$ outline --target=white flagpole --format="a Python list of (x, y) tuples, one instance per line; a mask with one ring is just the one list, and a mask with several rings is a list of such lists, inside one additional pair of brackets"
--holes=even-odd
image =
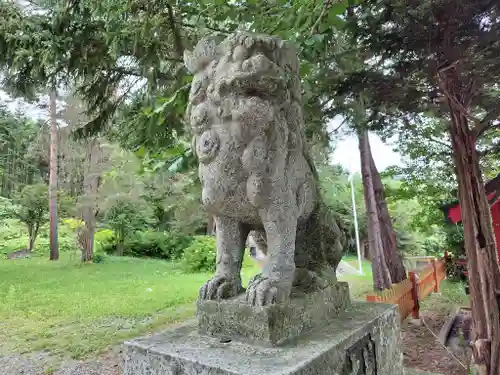
[(356, 240), (357, 251), (359, 268), (359, 272), (362, 276), (363, 275), (360, 245), (358, 224), (356, 207), (355, 196), (353, 177), (353, 176), (352, 172), (349, 176), (351, 187), (352, 202), (352, 206), (354, 221)]

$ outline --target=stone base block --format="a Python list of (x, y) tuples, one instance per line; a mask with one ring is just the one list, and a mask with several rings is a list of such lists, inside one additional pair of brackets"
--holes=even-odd
[(219, 338), (198, 334), (195, 321), (157, 335), (125, 343), (125, 375), (264, 375), (268, 374), (295, 375), (403, 375), (400, 328), (400, 318), (395, 306), (390, 305), (358, 302), (353, 302), (351, 307), (321, 329), (299, 337), (293, 344), (276, 347), (270, 347), (233, 340), (228, 342)]
[(290, 301), (285, 305), (273, 305), (262, 307), (251, 306), (245, 302), (245, 295), (230, 300), (218, 301), (200, 301), (197, 305), (198, 329), (199, 333), (226, 339), (257, 343), (274, 346), (283, 344), (292, 341), (303, 334), (327, 325), (341, 313), (351, 306), (348, 283), (339, 282), (324, 289), (308, 293), (295, 292), (291, 297)]

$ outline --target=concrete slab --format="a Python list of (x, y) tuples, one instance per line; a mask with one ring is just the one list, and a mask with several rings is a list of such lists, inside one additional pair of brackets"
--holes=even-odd
[(319, 330), (300, 337), (294, 344), (277, 347), (271, 347), (238, 341), (226, 341), (219, 338), (201, 335), (197, 331), (196, 321), (192, 321), (184, 325), (166, 332), (126, 343), (124, 352), (125, 358), (125, 375), (262, 375), (270, 374), (283, 375), (390, 375), (403, 374), (399, 315), (394, 305), (354, 302), (351, 307)]

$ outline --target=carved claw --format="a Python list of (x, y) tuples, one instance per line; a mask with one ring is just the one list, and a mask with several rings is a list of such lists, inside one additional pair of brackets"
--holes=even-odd
[(234, 297), (245, 291), (241, 284), (241, 281), (234, 279), (230, 279), (223, 276), (215, 276), (209, 280), (200, 288), (199, 293), (199, 300), (215, 300), (226, 299)]
[(289, 288), (285, 288), (277, 282), (263, 276), (260, 274), (254, 277), (249, 283), (246, 296), (247, 303), (258, 306), (264, 306), (272, 304), (282, 303), (288, 298), (290, 293)]

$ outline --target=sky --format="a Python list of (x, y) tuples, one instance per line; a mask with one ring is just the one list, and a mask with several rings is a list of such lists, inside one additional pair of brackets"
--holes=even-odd
[[(335, 164), (340, 164), (352, 173), (360, 173), (360, 161), (357, 138), (353, 135), (339, 135), (339, 139), (335, 142), (336, 145), (335, 150), (331, 157), (331, 162)], [(369, 138), (374, 160), (378, 170), (381, 171), (392, 165), (402, 165), (401, 155), (393, 151), (391, 146), (386, 144), (375, 134), (370, 134)], [(21, 100), (13, 100), (4, 92), (0, 90), (0, 103), (6, 104), (9, 109), (13, 111), (19, 110), (30, 117), (46, 120), (48, 119), (48, 110), (34, 104), (28, 104)], [(341, 123), (341, 119), (335, 119), (328, 124), (328, 129), (332, 130), (338, 127)], [(47, 98), (42, 101), (46, 104)]]
[[(360, 160), (357, 136), (351, 135), (346, 137), (337, 143), (335, 150), (332, 156), (332, 163), (341, 165), (352, 173), (360, 173)], [(386, 144), (375, 134), (370, 134), (369, 138), (374, 160), (378, 170), (383, 171), (388, 167), (394, 165), (402, 165), (401, 157), (398, 153), (393, 151), (391, 146)]]
[[(348, 135), (339, 135), (340, 139), (335, 142), (335, 150), (331, 158), (332, 163), (341, 165), (352, 173), (360, 173), (360, 159), (357, 136), (350, 134)], [(370, 133), (369, 138), (372, 154), (377, 168), (380, 172), (393, 165), (403, 165), (401, 155), (394, 151), (392, 146), (389, 144), (385, 144), (377, 135)], [(340, 119), (335, 119), (328, 124), (328, 129), (336, 129), (341, 123)]]

